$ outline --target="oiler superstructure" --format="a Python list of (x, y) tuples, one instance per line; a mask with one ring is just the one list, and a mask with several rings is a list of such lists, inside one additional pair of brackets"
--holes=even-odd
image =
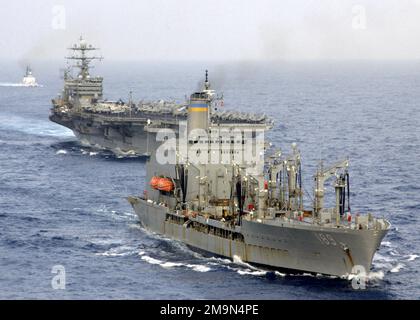
[[(193, 93), (190, 98), (187, 123), (181, 124), (180, 133), (176, 136), (167, 131), (165, 142), (147, 162), (147, 185), (142, 196), (132, 196), (128, 198), (143, 226), (149, 230), (183, 242), (192, 247), (230, 258), (239, 257), (242, 261), (274, 268), (287, 269), (338, 276), (343, 276), (370, 270), (373, 256), (390, 227), (390, 223), (386, 220), (367, 215), (352, 215), (350, 211), (348, 158), (326, 168), (321, 164), (315, 175), (314, 199), (312, 208), (304, 209), (300, 151), (293, 143), (291, 155), (283, 156), (279, 150), (268, 155), (267, 145), (262, 137), (269, 126), (245, 123), (233, 124), (220, 124), (212, 121), (210, 103), (212, 93), (206, 85), (201, 92)], [(336, 205), (332, 208), (324, 208), (325, 181), (335, 178)]]

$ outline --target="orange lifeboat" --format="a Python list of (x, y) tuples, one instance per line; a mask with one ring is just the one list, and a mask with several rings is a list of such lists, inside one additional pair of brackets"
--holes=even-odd
[(160, 178), (158, 184), (157, 189), (161, 191), (170, 192), (174, 190), (174, 185), (171, 179), (167, 178)]
[(158, 185), (159, 185), (160, 178), (156, 176), (153, 176), (150, 181), (150, 186), (154, 189), (158, 189)]

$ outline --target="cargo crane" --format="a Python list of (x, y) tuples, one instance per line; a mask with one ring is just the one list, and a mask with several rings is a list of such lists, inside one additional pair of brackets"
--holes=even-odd
[[(314, 199), (314, 213), (316, 217), (321, 212), (324, 207), (324, 185), (327, 180), (335, 176), (336, 176), (335, 188), (336, 192), (336, 220), (338, 225), (340, 216), (344, 215), (344, 210), (346, 195), (346, 182), (347, 184), (347, 193), (348, 211), (350, 211), (349, 196), (349, 177), (347, 169), (349, 165), (349, 159), (344, 160), (340, 161), (326, 169), (323, 168), (322, 160), (317, 171), (314, 177), (315, 182)], [(340, 174), (339, 171), (343, 171)]]
[(279, 151), (270, 157), (268, 175), (268, 185), (270, 190), (269, 195), (269, 206), (276, 207), (281, 210), (292, 211), (303, 211), (303, 197), (301, 171), (301, 156), (296, 144), (295, 142), (292, 145), (293, 154), (289, 156), (281, 159), (281, 151)]

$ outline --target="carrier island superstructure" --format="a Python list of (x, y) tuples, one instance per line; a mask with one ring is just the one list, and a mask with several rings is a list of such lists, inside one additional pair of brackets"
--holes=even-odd
[[(390, 223), (385, 219), (367, 215), (352, 214), (350, 210), (349, 173), (349, 160), (345, 159), (330, 166), (320, 164), (314, 176), (313, 205), (309, 209), (304, 208), (300, 152), (294, 143), (290, 155), (284, 155), (279, 151), (269, 151), (265, 142), (257, 137), (271, 128), (265, 124), (242, 123), (238, 124), (223, 124), (212, 121), (210, 104), (212, 99), (212, 91), (204, 90), (190, 95), (187, 122), (180, 124), (180, 132), (177, 136), (168, 133), (167, 139), (147, 161), (146, 185), (142, 195), (127, 197), (142, 225), (148, 230), (164, 235), (211, 254), (240, 259), (245, 262), (268, 267), (339, 276), (346, 276), (364, 271), (369, 272), (374, 254), (390, 227)], [(336, 202), (333, 208), (324, 208), (325, 182), (330, 179), (335, 179), (334, 184)]]
[[(172, 101), (141, 101), (135, 104), (130, 97), (126, 103), (120, 99), (116, 101), (103, 101), (103, 78), (90, 75), (91, 62), (103, 59), (92, 54), (98, 49), (87, 43), (84, 39), (80, 38), (80, 42), (69, 48), (71, 55), (66, 58), (70, 61), (75, 62), (64, 74), (64, 87), (62, 93), (52, 101), (53, 106), (51, 110), (50, 120), (71, 129), (82, 144), (111, 151), (119, 156), (142, 155), (149, 156), (152, 151), (156, 149), (159, 144), (156, 140), (156, 132), (162, 128), (176, 128), (179, 121), (186, 120), (188, 103), (176, 103)], [(225, 110), (212, 113), (213, 121), (224, 123), (270, 123), (271, 119), (264, 115), (250, 114)], [(221, 97), (213, 100), (212, 108), (217, 110), (216, 103), (221, 103)], [(206, 71), (205, 85), (209, 86), (208, 76)], [(71, 74), (76, 70), (76, 75)], [(131, 93), (127, 94), (131, 97)]]

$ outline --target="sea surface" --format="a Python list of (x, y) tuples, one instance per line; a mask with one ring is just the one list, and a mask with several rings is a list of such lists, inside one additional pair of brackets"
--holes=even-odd
[[(323, 276), (274, 273), (237, 261), (206, 256), (191, 250), (182, 244), (142, 230), (125, 196), (141, 194), (145, 183), (145, 160), (140, 158), (117, 158), (108, 153), (82, 147), (70, 131), (48, 120), (51, 99), (60, 92), (63, 82), (59, 72), (64, 62), (33, 63), (34, 74), (42, 87), (30, 88), (16, 86), (25, 70), (13, 62), (0, 62), (0, 299), (319, 299), (420, 299), (420, 62), (373, 62), (227, 63), (186, 62), (180, 63), (123, 63), (104, 60), (93, 72), (104, 76), (105, 98), (128, 100), (130, 90), (136, 100), (172, 99), (179, 101), (198, 88), (207, 68), (214, 88), (224, 95), (226, 109), (266, 113), (275, 119), (275, 125), (267, 138), (284, 153), (291, 152), (291, 143), (296, 142), (302, 154), (304, 175), (303, 181), (308, 205), (312, 194), (313, 173), (320, 158), (326, 163), (350, 156), (352, 212), (371, 212), (390, 220), (392, 227), (374, 258), (373, 267), (365, 290), (354, 290), (350, 280)], [(52, 288), (53, 266), (65, 267), (66, 285), (64, 290)], [(329, 184), (327, 202), (333, 204), (333, 187)]]

